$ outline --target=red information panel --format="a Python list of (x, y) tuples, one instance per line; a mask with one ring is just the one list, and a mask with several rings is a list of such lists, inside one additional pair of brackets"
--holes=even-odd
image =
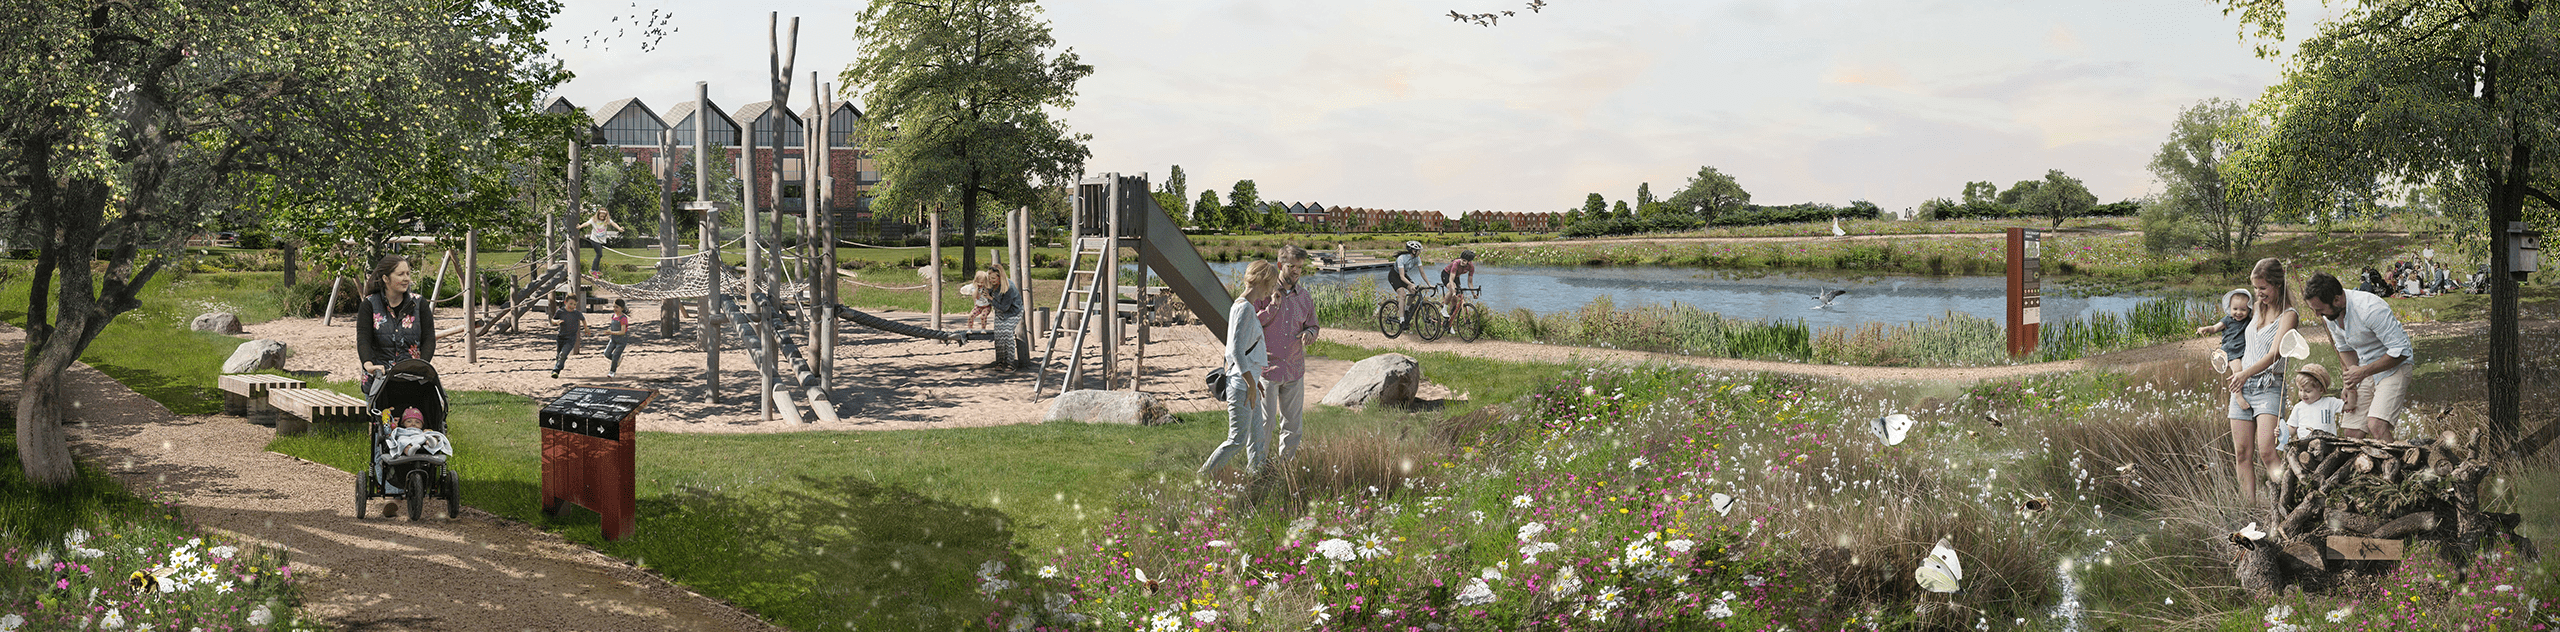
[(569, 502), (599, 513), (603, 537), (610, 541), (629, 536), (636, 528), (636, 413), (654, 398), (655, 390), (600, 386), (575, 385), (541, 409), (539, 416), (542, 447), (541, 504), (546, 515), (555, 515)]

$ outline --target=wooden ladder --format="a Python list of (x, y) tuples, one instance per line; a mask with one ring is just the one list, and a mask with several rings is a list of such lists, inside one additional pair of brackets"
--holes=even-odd
[(1097, 321), (1096, 316), (1109, 314), (1106, 310), (1116, 307), (1116, 294), (1103, 286), (1103, 265), (1117, 265), (1116, 244), (1109, 237), (1079, 237), (1070, 256), (1064, 291), (1060, 294), (1056, 321), (1046, 333), (1047, 341), (1035, 380), (1034, 397), (1043, 392), (1047, 369), (1060, 340), (1072, 333), (1074, 340), (1060, 388), (1061, 393), (1077, 383), (1082, 376), (1082, 362), (1090, 331)]

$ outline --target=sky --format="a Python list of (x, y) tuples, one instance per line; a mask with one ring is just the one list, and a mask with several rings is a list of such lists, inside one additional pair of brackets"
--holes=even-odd
[[(2102, 203), (2148, 195), (2160, 188), (2145, 167), (2180, 109), (2210, 98), (2250, 101), (2281, 78), (2281, 61), (2259, 58), (2220, 5), (2204, 0), (1811, 0), (1553, 0), (1533, 14), (1521, 0), (1091, 0), (1047, 3), (1044, 15), (1060, 45), (1096, 68), (1061, 118), (1075, 131), (1092, 135), (1086, 173), (1147, 173), (1160, 181), (1172, 164), (1185, 169), (1192, 195), (1253, 179), (1263, 199), (1389, 209), (1551, 211), (1579, 206), (1589, 192), (1631, 202), (1640, 182), (1666, 198), (1706, 165), (1733, 176), (1760, 205), (1867, 200), (1891, 211), (1958, 194), (1969, 180), (2008, 185), (2056, 169), (2083, 180)], [(633, 96), (659, 110), (692, 97), (694, 81), (709, 81), (713, 100), (727, 108), (769, 99), (768, 15), (802, 18), (791, 106), (806, 108), (811, 74), (832, 85), (857, 52), (853, 34), (861, 3), (667, 0), (569, 1), (546, 36), (575, 78), (558, 93), (587, 108)], [(1452, 12), (1516, 11), (1491, 28), (1451, 21)], [(2307, 34), (2323, 9), (2298, 2), (2292, 34)], [(670, 17), (665, 36), (641, 39), (652, 12)]]

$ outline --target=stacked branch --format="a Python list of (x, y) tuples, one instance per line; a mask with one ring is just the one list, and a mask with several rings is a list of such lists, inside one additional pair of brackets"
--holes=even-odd
[(2235, 573), (2243, 587), (2262, 597), (2276, 596), (2289, 586), (2317, 591), (2336, 584), (2342, 572), (2387, 570), (2392, 562), (2339, 554), (2331, 538), (2435, 542), (2437, 551), (2467, 579), (2468, 562), (2484, 547), (2502, 537), (2529, 559), (2539, 558), (2532, 542), (2514, 529), (2521, 522), (2519, 514), (2480, 512), (2479, 484), (2493, 468), (2478, 448), (2479, 431), (2463, 436), (2448, 431), (2437, 437), (2398, 442), (2339, 437), (2321, 431), (2289, 443), (2281, 466), (2270, 469), (2274, 515), (2280, 517), (2271, 532), (2244, 531), (2231, 538), (2242, 554)]

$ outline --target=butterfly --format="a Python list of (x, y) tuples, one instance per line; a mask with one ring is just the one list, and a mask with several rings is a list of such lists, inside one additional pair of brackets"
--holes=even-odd
[(1903, 441), (1915, 422), (1905, 414), (1896, 413), (1875, 419), (1869, 425), (1870, 431), (1887, 446), (1897, 445)]
[(1150, 595), (1157, 592), (1160, 586), (1161, 580), (1157, 579), (1150, 579), (1143, 569), (1133, 569), (1134, 577), (1139, 582), (1145, 585)]
[(1715, 493), (1710, 496), (1714, 506), (1720, 515), (1728, 515), (1731, 509), (1738, 505), (1739, 499), (1724, 493)]
[(1959, 592), (1963, 571), (1957, 555), (1949, 546), (1949, 540), (1943, 537), (1921, 561), (1921, 566), (1915, 570), (1915, 578), (1922, 587), (1932, 592), (1947, 593)]
[(2250, 541), (2263, 540), (2267, 534), (2261, 530), (2256, 522), (2251, 522), (2241, 530), (2234, 535)]
[(1982, 417), (1994, 427), (2005, 427), (2004, 423), (1996, 414), (1996, 412), (1986, 412)]

